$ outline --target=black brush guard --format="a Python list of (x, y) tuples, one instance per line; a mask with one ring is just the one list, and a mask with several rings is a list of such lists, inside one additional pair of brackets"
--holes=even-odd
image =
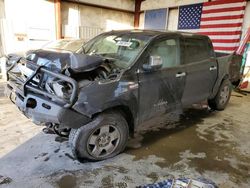
[[(53, 72), (49, 70), (45, 67), (44, 66), (40, 66), (32, 62), (25, 59), (20, 59), (10, 67), (7, 71), (7, 79), (9, 83), (12, 83), (10, 87), (14, 87), (14, 89), (17, 93), (23, 95), (25, 98), (28, 92), (32, 92), (36, 94), (39, 94), (54, 100), (54, 101), (58, 101), (63, 104), (64, 104), (63, 108), (69, 108), (76, 102), (77, 98), (78, 90), (78, 86), (77, 82), (73, 79), (69, 77), (62, 74)], [(53, 77), (58, 78), (72, 85), (72, 93), (69, 99), (69, 100), (60, 97), (47, 91), (42, 89), (39, 87), (41, 84), (42, 78), (45, 74)], [(29, 77), (25, 80), (21, 79), (20, 76), (19, 76), (12, 72), (13, 68), (19, 63), (21, 62), (21, 60), (25, 61), (28, 65), (34, 69), (34, 73)], [(32, 83), (33, 79), (39, 74), (43, 75), (42, 76), (38, 85), (34, 86)]]

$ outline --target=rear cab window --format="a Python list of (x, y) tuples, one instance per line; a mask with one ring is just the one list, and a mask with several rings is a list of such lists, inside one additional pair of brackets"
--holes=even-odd
[(187, 64), (199, 62), (206, 60), (207, 60), (212, 57), (214, 57), (213, 49), (210, 41), (207, 37), (185, 37), (184, 41), (185, 45), (184, 62), (184, 64)]

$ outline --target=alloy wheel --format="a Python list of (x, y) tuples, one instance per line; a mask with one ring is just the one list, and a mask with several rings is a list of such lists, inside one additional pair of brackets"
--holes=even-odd
[(87, 143), (87, 149), (89, 154), (96, 158), (104, 157), (111, 154), (117, 147), (120, 141), (121, 136), (120, 135), (119, 131), (115, 126), (111, 125), (104, 125), (95, 130), (90, 136)]

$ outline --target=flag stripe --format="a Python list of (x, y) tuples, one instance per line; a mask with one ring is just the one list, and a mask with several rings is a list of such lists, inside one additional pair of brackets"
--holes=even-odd
[(201, 18), (201, 21), (205, 21), (220, 20), (229, 20), (243, 18), (244, 16), (244, 14), (239, 14), (241, 15), (231, 15), (227, 16), (213, 17), (205, 17)]
[(241, 32), (240, 31), (236, 32), (232, 31), (233, 32), (198, 32), (199, 34), (211, 36), (209, 35), (223, 35), (221, 36), (226, 35), (230, 35), (239, 34), (240, 36)]
[(214, 35), (208, 37), (211, 37), (209, 38), (213, 40), (213, 39), (217, 40), (215, 39), (223, 39), (227, 40), (228, 39), (233, 39), (231, 40), (236, 39), (240, 39), (240, 35), (239, 34), (237, 35), (216, 35), (212, 36)]
[(234, 7), (224, 8), (218, 9), (204, 10), (202, 11), (202, 15), (203, 14), (218, 13), (232, 11), (240, 11), (245, 9), (244, 5), (243, 7)]
[(231, 24), (213, 24), (205, 25), (201, 25), (200, 28), (223, 28), (234, 27), (238, 27), (242, 26), (242, 23), (235, 23)]
[[(200, 29), (195, 29), (197, 30), (192, 29), (188, 30), (184, 29), (186, 30), (181, 30), (179, 31), (194, 32), (214, 32), (215, 30), (215, 28), (202, 28)], [(228, 28), (216, 28), (216, 31), (221, 32), (228, 32), (237, 31), (241, 31), (241, 27), (233, 28), (235, 27), (232, 27)]]
[[(225, 21), (226, 20), (212, 20), (210, 21), (204, 21), (206, 22), (202, 21), (201, 22), (201, 26), (204, 22), (205, 25), (209, 25), (212, 24), (210, 25), (215, 24), (225, 24)], [(230, 20), (227, 20), (226, 23), (230, 24), (235, 23), (242, 23), (243, 21), (243, 19), (234, 19)]]
[(240, 15), (244, 13), (244, 11), (234, 11), (230, 12), (226, 12), (214, 13), (206, 14), (202, 14), (202, 17), (200, 18), (207, 18), (214, 17), (229, 16), (236, 15)]
[(238, 38), (234, 39), (211, 39), (213, 43), (239, 43), (240, 41), (240, 39)]
[(230, 27), (226, 28), (220, 27), (222, 28), (216, 28), (216, 31), (215, 28), (203, 28), (205, 29), (202, 28), (197, 30), (203, 32), (207, 31), (211, 32), (209, 31), (217, 32), (215, 31), (222, 32), (227, 32), (236, 31), (240, 31), (241, 34), (241, 27)]
[(204, 4), (203, 9), (204, 10), (208, 10), (217, 9), (231, 7), (240, 7), (245, 5), (245, 3), (244, 2), (240, 2), (238, 3), (234, 3), (222, 4), (210, 6), (205, 6)]
[(208, 2), (203, 3), (203, 6), (210, 6), (222, 4), (232, 3), (245, 2), (245, 0), (216, 0), (218, 1)]
[(199, 34), (208, 35), (228, 35), (241, 34), (241, 31), (228, 31), (226, 32), (198, 32)]
[(213, 43), (213, 46), (218, 47), (232, 47), (239, 46), (239, 42), (235, 43)]
[(231, 52), (236, 50), (238, 46), (232, 47), (220, 47), (214, 46), (214, 50), (218, 51), (216, 50), (227, 51), (231, 51)]

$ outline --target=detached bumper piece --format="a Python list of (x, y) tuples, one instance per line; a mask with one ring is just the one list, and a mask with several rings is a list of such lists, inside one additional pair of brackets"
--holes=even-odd
[[(49, 123), (60, 124), (60, 127), (75, 128), (85, 124), (91, 121), (90, 118), (72, 110), (70, 107), (73, 105), (76, 100), (77, 92), (77, 85), (76, 81), (64, 75), (57, 73), (52, 72), (43, 67), (32, 64), (37, 67), (33, 75), (25, 80), (23, 80), (15, 73), (11, 72), (12, 66), (8, 71), (8, 82), (6, 90), (6, 94), (10, 99), (19, 109), (26, 116), (31, 119), (34, 123), (38, 124), (45, 123)], [(73, 89), (69, 100), (64, 99), (50, 93), (42, 89), (39, 84), (34, 84), (33, 79), (38, 73), (43, 76), (46, 74), (47, 75), (55, 77), (70, 83)]]

